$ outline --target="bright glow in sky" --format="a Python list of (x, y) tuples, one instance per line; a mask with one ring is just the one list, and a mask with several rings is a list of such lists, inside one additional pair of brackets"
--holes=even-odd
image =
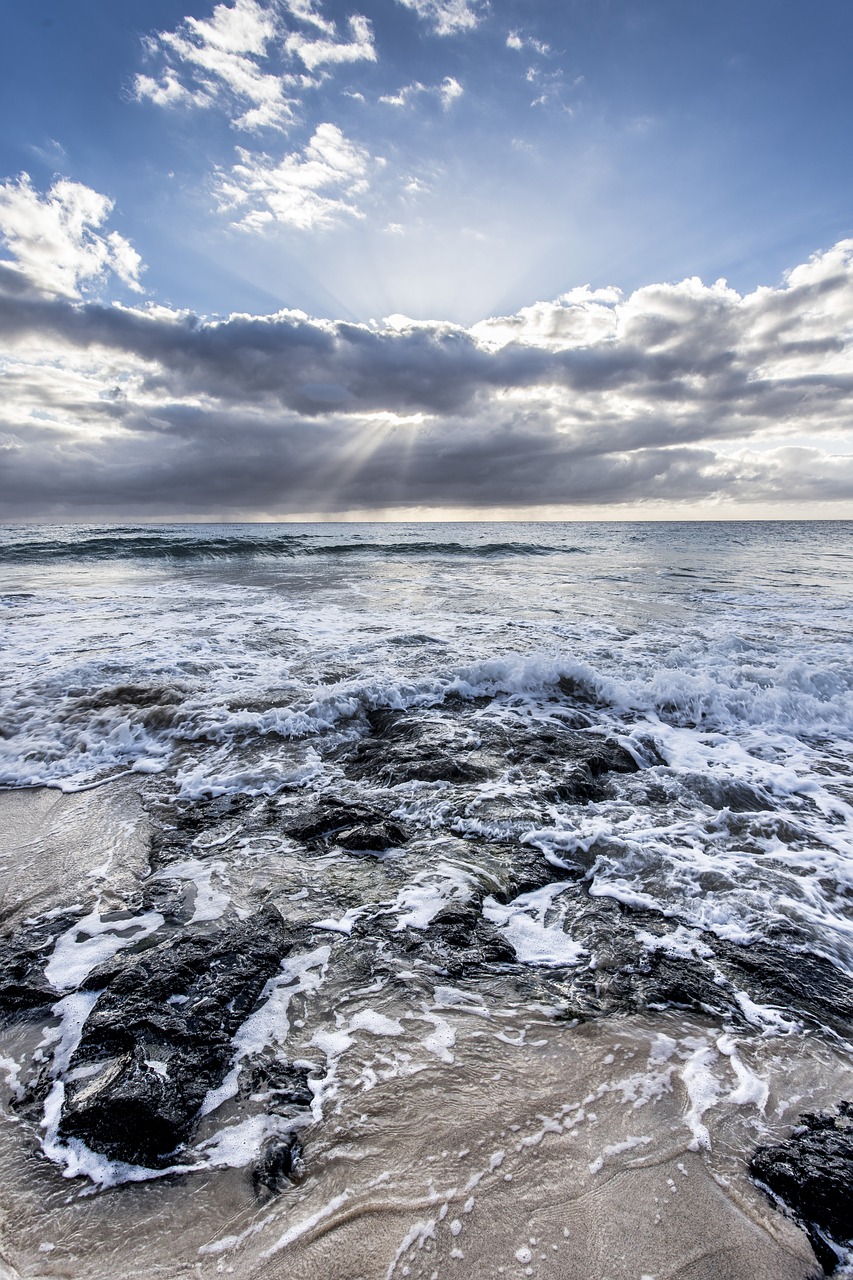
[(0, 497), (5, 518), (284, 518), (297, 515), (625, 516), (851, 515), (853, 347), (853, 80), (849, 74), (853, 10), (844, 0), (724, 0), (712, 6), (678, 0), (298, 0), (152, 0), (132, 8), (105, 0), (2, 0), (0, 182)]

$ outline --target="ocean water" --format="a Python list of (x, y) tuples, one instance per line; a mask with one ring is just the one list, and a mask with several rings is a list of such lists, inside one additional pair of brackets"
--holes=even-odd
[[(306, 1176), (352, 1099), (385, 1087), (415, 1096), (424, 1072), (484, 1071), (483, 1035), (558, 1053), (561, 1036), (638, 1017), (645, 1048), (648, 1110), (680, 1089), (672, 1130), (702, 1159), (713, 1149), (713, 1116), (740, 1115), (736, 1165), (762, 1136), (773, 1135), (811, 1096), (779, 1084), (806, 1046), (824, 1045), (823, 1081), (830, 1092), (849, 1064), (850, 1011), (840, 997), (853, 977), (853, 522), (6, 526), (0, 532), (0, 786), (49, 789), (73, 798), (128, 787), (140, 796), (153, 841), (138, 893), (117, 900), (111, 870), (97, 868), (45, 952), (46, 977), (62, 995), (35, 1041), (9, 1041), (2, 1062), (15, 1087), (52, 1055), (54, 1087), (32, 1134), (52, 1169), (90, 1189), (173, 1177), (169, 1170), (246, 1170), (272, 1136), (303, 1128)], [(197, 1139), (165, 1170), (118, 1163), (59, 1136), (64, 1075), (96, 997), (83, 988), (94, 967), (129, 947), (136, 953), (186, 928), (212, 932), (273, 900), (303, 938), (236, 1037), (230, 1070), (204, 1104)], [(308, 1114), (289, 1119), (236, 1101), (244, 1064), (258, 1054), (306, 1064), (314, 1099)], [(227, 1233), (207, 1259), (290, 1243), (273, 1210), (268, 1227)], [(614, 1141), (589, 1149), (589, 1177), (614, 1160), (633, 1161), (655, 1137), (616, 1129)], [(401, 1233), (393, 1274), (434, 1248), (436, 1226)], [(352, 1196), (329, 1175), (308, 1205), (333, 1220)]]

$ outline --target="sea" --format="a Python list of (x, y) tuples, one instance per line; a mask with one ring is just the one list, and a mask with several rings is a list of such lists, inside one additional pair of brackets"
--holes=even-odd
[[(335, 1280), (402, 1276), (769, 1277), (820, 1275), (797, 1219), (749, 1174), (752, 1152), (789, 1134), (799, 1117), (849, 1098), (853, 1022), (853, 521), (78, 524), (0, 528), (0, 797), (7, 805), (5, 941), (36, 934), (47, 996), (36, 1011), (10, 1018), (0, 1038), (0, 1074), (6, 1079), (0, 1165), (7, 1191), (0, 1250), (11, 1275), (310, 1275)], [(194, 933), (214, 938), (274, 904), (294, 943), (238, 1027), (186, 1141), (165, 1160), (126, 1160), (63, 1129), (63, 1107), (88, 1070), (74, 1058), (101, 989), (91, 975)], [(282, 1102), (273, 1064), (301, 1074), (304, 1098)], [(288, 1147), (291, 1167), (274, 1169), (268, 1153)], [(153, 1051), (145, 1069), (169, 1078)]]

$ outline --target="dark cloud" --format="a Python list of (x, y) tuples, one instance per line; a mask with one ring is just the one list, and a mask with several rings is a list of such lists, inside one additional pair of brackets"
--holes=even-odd
[(740, 297), (721, 283), (709, 289), (694, 281), (645, 288), (623, 301), (572, 296), (469, 329), (449, 324), (401, 322), (382, 327), (310, 319), (298, 312), (211, 320), (155, 308), (130, 308), (35, 295), (9, 266), (0, 271), (0, 331), (6, 350), (6, 395), (0, 413), (0, 496), (11, 515), (233, 513), (335, 511), (428, 505), (467, 508), (719, 500), (837, 502), (853, 497), (853, 465), (835, 443), (848, 430), (852, 386), (853, 244), (848, 242), (792, 272), (783, 287)]

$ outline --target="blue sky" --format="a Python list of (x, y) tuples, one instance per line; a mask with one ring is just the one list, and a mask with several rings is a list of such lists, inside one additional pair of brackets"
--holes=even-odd
[[(235, 315), (267, 317), (296, 310), (336, 326), (357, 323), (395, 343), (386, 401), (373, 393), (366, 409), (334, 360), (356, 332), (336, 328), (336, 356), (309, 381), (319, 397), (309, 403), (266, 389), (292, 415), (278, 430), (330, 429), (326, 449), (343, 448), (334, 428), (372, 438), (377, 412), (420, 434), (464, 429), (416, 386), (444, 374), (421, 366), (425, 332), (392, 317), (432, 323), (433, 347), (454, 339), (497, 357), (495, 316), (507, 318), (500, 344), (555, 352), (568, 311), (593, 327), (570, 339), (572, 350), (617, 341), (633, 295), (699, 277), (709, 289), (723, 276), (740, 301), (790, 289), (786, 273), (853, 236), (852, 6), (843, 2), (632, 3), (603, 0), (325, 0), (157, 0), (131, 7), (108, 0), (3, 0), (0, 51), (0, 267), (7, 265), (6, 293), (20, 298), (23, 283), (64, 310), (65, 320), (11, 314), (3, 332), (17, 354), (9, 370), (21, 402), (5, 428), (26, 452), (37, 445), (55, 465), (58, 442), (103, 440), (103, 412), (83, 403), (67, 317), (119, 302), (165, 327)], [(806, 448), (839, 458), (849, 403), (846, 356), (847, 321), (834, 302), (818, 325), (824, 347), (811, 353), (809, 414), (795, 422), (794, 401), (745, 410), (725, 428), (726, 449)], [(227, 510), (251, 516), (347, 510), (537, 510), (534, 484), (518, 493), (509, 482), (455, 495), (449, 478), (406, 488), (389, 455), (381, 479), (324, 507), (315, 486), (282, 477), (282, 498), (241, 491)], [(512, 412), (488, 402), (494, 423), (564, 434), (566, 421), (610, 459), (606, 431), (627, 416), (647, 450), (648, 418), (664, 416), (670, 392), (647, 373), (658, 399), (629, 407), (581, 404), (577, 373), (567, 402), (533, 391), (524, 374)], [(595, 488), (566, 483), (565, 503), (593, 510), (702, 501), (747, 504), (749, 486), (661, 484)], [(128, 510), (174, 515), (220, 511), (223, 497), (175, 488), (161, 503), (153, 477), (141, 494), (127, 488)], [(85, 353), (112, 351), (98, 375), (91, 363), (83, 379), (91, 396), (99, 376), (128, 393), (146, 353), (100, 340)], [(779, 480), (751, 488), (770, 511), (790, 503), (802, 512), (849, 499), (836, 485), (789, 492)], [(34, 512), (106, 510), (95, 491), (84, 500), (71, 473), (30, 496)], [(172, 424), (159, 460), (174, 449), (174, 423), (189, 411), (184, 392), (161, 377), (161, 419)], [(682, 406), (653, 445), (659, 451), (699, 447)], [(833, 379), (833, 413), (815, 422), (813, 378)], [(46, 369), (72, 365), (65, 417), (52, 425), (63, 393)], [(115, 447), (139, 444), (139, 431), (114, 416)], [(45, 324), (63, 353), (33, 354)], [(695, 369), (681, 377), (679, 396), (690, 398), (691, 379), (711, 376)], [(540, 505), (549, 515), (562, 510), (559, 490)], [(766, 377), (767, 352), (742, 381)], [(554, 324), (530, 309), (543, 300), (554, 308)], [(719, 301), (709, 292), (701, 305), (716, 315)], [(706, 323), (690, 315), (697, 343)], [(126, 455), (128, 475), (145, 467)], [(149, 370), (143, 396), (159, 381)], [(791, 393), (789, 368), (777, 375)], [(486, 392), (473, 397), (486, 415)]]

